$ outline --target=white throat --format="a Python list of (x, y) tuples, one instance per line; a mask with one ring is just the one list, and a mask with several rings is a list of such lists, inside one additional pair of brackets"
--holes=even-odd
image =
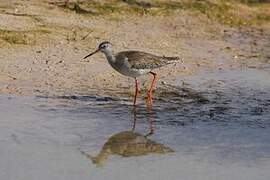
[(105, 55), (109, 63), (111, 64), (115, 63), (115, 58), (114, 54), (112, 50), (107, 49), (102, 52), (105, 54)]

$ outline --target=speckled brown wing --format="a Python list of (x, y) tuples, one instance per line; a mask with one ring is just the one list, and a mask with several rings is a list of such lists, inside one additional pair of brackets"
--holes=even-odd
[(116, 59), (118, 59), (127, 60), (130, 66), (130, 68), (135, 69), (153, 69), (161, 67), (165, 65), (173, 63), (181, 59), (178, 57), (171, 57), (159, 56), (148, 53), (137, 51), (124, 51), (122, 52), (121, 52), (116, 55)]

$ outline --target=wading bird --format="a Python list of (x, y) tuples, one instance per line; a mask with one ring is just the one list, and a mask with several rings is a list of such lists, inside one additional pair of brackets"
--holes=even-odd
[(139, 87), (137, 77), (138, 77), (145, 74), (149, 74), (153, 75), (153, 79), (150, 87), (148, 91), (148, 98), (151, 105), (152, 103), (152, 92), (154, 85), (156, 81), (156, 76), (157, 74), (153, 72), (153, 70), (161, 67), (167, 65), (181, 61), (182, 60), (178, 57), (171, 57), (159, 56), (144, 52), (140, 51), (124, 51), (116, 53), (114, 53), (113, 48), (111, 43), (107, 41), (106, 41), (99, 44), (98, 49), (83, 58), (85, 59), (93, 55), (98, 52), (100, 52), (104, 53), (110, 65), (117, 71), (122, 74), (126, 76), (133, 77), (135, 80), (135, 84), (136, 88), (135, 92), (133, 105), (135, 106), (136, 105), (136, 101), (139, 91)]

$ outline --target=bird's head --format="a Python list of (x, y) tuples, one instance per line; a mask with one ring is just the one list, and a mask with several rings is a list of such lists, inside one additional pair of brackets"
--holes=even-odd
[(85, 59), (95, 54), (100, 51), (100, 52), (104, 53), (111, 52), (112, 50), (112, 44), (110, 42), (106, 41), (105, 41), (101, 43), (100, 43), (98, 47), (98, 49), (86, 56), (83, 58)]

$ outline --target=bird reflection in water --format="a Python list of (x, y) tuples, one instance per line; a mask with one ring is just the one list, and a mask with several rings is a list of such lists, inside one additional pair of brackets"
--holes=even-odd
[(131, 130), (123, 131), (115, 134), (111, 136), (103, 146), (101, 150), (97, 156), (92, 156), (83, 152), (82, 153), (88, 157), (93, 163), (97, 165), (101, 165), (104, 164), (110, 155), (119, 155), (123, 157), (141, 156), (146, 155), (151, 153), (160, 154), (164, 154), (172, 152), (174, 152), (171, 148), (162, 144), (149, 139), (149, 136), (153, 134), (154, 132), (153, 124), (153, 120), (151, 116), (151, 111), (152, 107), (148, 105), (146, 115), (149, 122), (149, 132), (145, 135), (135, 132), (135, 130), (137, 119), (137, 111), (136, 107), (134, 107), (133, 112), (134, 120), (133, 125)]

